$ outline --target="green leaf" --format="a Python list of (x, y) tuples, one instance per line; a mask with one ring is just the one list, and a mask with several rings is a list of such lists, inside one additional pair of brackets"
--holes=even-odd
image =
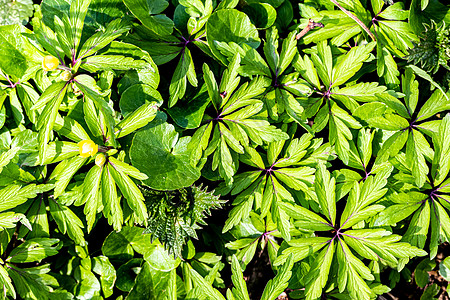
[[(436, 90), (431, 96), (425, 103), (419, 111), (417, 121), (421, 121), (427, 119), (436, 114), (442, 111), (444, 111), (450, 109), (450, 105), (447, 96), (440, 91)], [(447, 99), (447, 102), (444, 98), (444, 95)]]
[(165, 15), (160, 13), (168, 6), (168, 2), (165, 0), (161, 1), (157, 0), (143, 1), (145, 0), (124, 0), (125, 5), (128, 7), (135, 17), (139, 19), (145, 27), (146, 27), (156, 34), (162, 36), (169, 35), (172, 33), (174, 24), (172, 20)]
[(335, 184), (335, 177), (331, 178), (329, 173), (323, 164), (319, 164), (318, 169), (316, 173), (316, 178), (314, 186), (321, 208), (326, 216), (330, 220), (331, 224), (335, 224), (336, 213)]
[(291, 254), (283, 265), (278, 271), (277, 274), (273, 280), (269, 280), (267, 284), (261, 297), (262, 300), (270, 300), (275, 299), (287, 288), (289, 280), (292, 276), (293, 258)]
[(116, 183), (113, 178), (111, 173), (113, 172), (112, 168), (114, 167), (109, 164), (102, 169), (101, 187), (103, 206), (103, 213), (115, 230), (121, 230), (123, 221), (123, 213), (122, 209), (120, 205), (120, 199), (117, 194)]
[(164, 246), (156, 240), (145, 250), (144, 256), (144, 260), (148, 262), (153, 269), (164, 272), (168, 272), (175, 269), (179, 265), (180, 261), (180, 258), (175, 259), (164, 247)]
[(138, 70), (148, 68), (147, 62), (143, 60), (134, 59), (134, 58), (121, 55), (97, 55), (93, 56), (89, 56), (82, 61), (81, 68), (93, 73), (105, 70), (107, 71), (120, 70), (126, 71), (127, 70)]
[(121, 261), (126, 261), (134, 257), (134, 251), (140, 252), (138, 253), (142, 254), (146, 251), (140, 251), (147, 248), (151, 243), (150, 239), (150, 235), (143, 235), (143, 228), (137, 227), (124, 226), (120, 232), (112, 231), (106, 238), (103, 243), (102, 248), (102, 253), (114, 262)]
[(143, 127), (153, 120), (156, 116), (158, 108), (156, 101), (151, 103), (147, 103), (143, 105), (133, 112), (129, 114), (121, 121), (115, 126), (115, 132), (116, 138), (120, 138), (129, 134), (137, 130), (138, 129)]
[(88, 38), (79, 51), (78, 60), (85, 58), (94, 54), (109, 44), (115, 39), (130, 29), (130, 25), (125, 22), (121, 19), (116, 19), (107, 24), (104, 31), (100, 31)]
[(273, 25), (275, 21), (277, 16), (276, 11), (270, 4), (266, 3), (251, 3), (243, 7), (243, 12), (247, 14), (252, 22), (257, 28), (262, 29), (266, 29)]
[(34, 238), (36, 239), (30, 239), (26, 241), (11, 251), (6, 261), (13, 263), (23, 263), (39, 261), (49, 256), (57, 255), (58, 251), (56, 245), (59, 241), (58, 239)]
[(133, 84), (123, 92), (119, 104), (121, 113), (125, 118), (129, 114), (134, 112), (145, 104), (157, 102), (158, 106), (162, 104), (163, 100), (161, 96), (158, 91), (151, 86), (144, 84)]
[(413, 70), (415, 74), (430, 82), (434, 87), (438, 88), (438, 89), (447, 100), (449, 103), (450, 101), (450, 100), (446, 93), (445, 92), (439, 84), (435, 82), (429, 74), (420, 68), (416, 66), (412, 65), (408, 65), (407, 67)]
[[(30, 52), (28, 48), (29, 43), (21, 33), (26, 32), (25, 27), (18, 25), (6, 25), (0, 27), (0, 69), (10, 75), (14, 76), (16, 80), (22, 77), (31, 65), (32, 63)], [(0, 13), (1, 16), (8, 16), (3, 14)]]
[(116, 271), (114, 267), (106, 256), (98, 256), (93, 258), (92, 265), (92, 271), (99, 275), (100, 275), (100, 281), (103, 293), (105, 298), (109, 297), (113, 294), (113, 290), (116, 279)]
[(306, 293), (306, 299), (311, 300), (315, 299), (320, 298), (322, 294), (322, 290), (328, 280), (328, 276), (335, 250), (335, 246), (334, 241), (330, 241), (326, 248), (321, 251), (312, 264), (309, 272), (306, 276), (305, 280), (306, 284), (305, 295)]
[(64, 234), (68, 234), (70, 238), (74, 240), (77, 244), (81, 245), (85, 244), (84, 234), (82, 229), (84, 226), (82, 222), (74, 212), (66, 206), (62, 204), (52, 200), (49, 201), (50, 212), (53, 218), (57, 224), (60, 231)]
[(449, 281), (450, 275), (450, 258), (449, 260), (447, 256), (447, 258), (440, 262), (439, 267), (439, 273), (445, 280)]
[(134, 214), (136, 218), (136, 222), (140, 224), (147, 224), (148, 213), (145, 205), (143, 196), (141, 192), (130, 178), (122, 170), (113, 164), (112, 167), (107, 169), (111, 172), (112, 177), (116, 183), (124, 197), (127, 201), (128, 206), (130, 207)]
[(429, 276), (428, 272), (433, 270), (436, 266), (436, 262), (433, 260), (428, 259), (430, 258), (426, 258), (420, 262), (417, 266), (414, 271), (414, 278), (416, 283), (419, 287), (423, 288), (428, 284), (429, 280)]
[(250, 300), (249, 297), (247, 287), (245, 282), (243, 278), (243, 274), (238, 260), (234, 254), (232, 257), (232, 274), (231, 278), (234, 285), (234, 288), (231, 290), (233, 295), (236, 300)]
[(303, 222), (296, 222), (300, 228), (305, 230), (324, 231), (328, 231), (332, 226), (324, 219), (318, 215), (303, 207), (284, 202), (280, 202), (278, 205), (290, 216), (295, 219)]
[(333, 69), (331, 81), (331, 87), (340, 85), (344, 83), (349, 79), (361, 68), (363, 63), (368, 57), (371, 51), (372, 51), (376, 44), (374, 41), (364, 46), (353, 47), (339, 62)]
[(167, 110), (168, 113), (178, 126), (182, 127), (186, 129), (194, 129), (200, 127), (205, 111), (207, 107), (211, 100), (206, 90), (206, 85), (203, 85), (199, 92), (186, 103), (186, 105), (175, 106)]
[(75, 0), (71, 3), (68, 16), (70, 21), (69, 25), (73, 35), (68, 37), (71, 42), (70, 46), (73, 52), (71, 57), (74, 58), (75, 56), (81, 39), (82, 31), (84, 24), (84, 20), (86, 16), (87, 11), (90, 4), (91, 0)]
[(65, 160), (64, 160), (56, 166), (50, 177), (56, 179), (55, 186), (54, 197), (56, 198), (60, 196), (65, 190), (70, 181), (77, 171), (86, 163), (87, 159), (78, 156)]
[[(228, 65), (228, 62), (225, 56), (221, 54), (216, 45), (216, 42), (234, 42), (239, 45), (244, 44), (244, 43), (256, 49), (259, 46), (260, 42), (256, 28), (251, 22), (248, 16), (244, 13), (234, 9), (221, 9), (212, 14), (209, 18), (206, 24), (207, 41), (210, 48), (215, 57), (224, 65)], [(235, 26), (235, 24), (239, 24), (239, 26)]]
[(108, 157), (109, 163), (112, 166), (117, 170), (131, 177), (141, 180), (145, 180), (149, 177), (146, 175), (142, 173), (136, 168), (113, 157), (111, 156)]
[[(200, 171), (196, 168), (191, 166), (189, 158), (190, 153), (187, 147), (190, 140), (189, 136), (178, 139), (178, 135), (173, 126), (167, 123), (163, 123), (153, 127), (149, 127), (137, 133), (133, 139), (133, 143), (130, 150), (132, 164), (148, 176), (144, 183), (154, 189), (161, 190), (172, 190), (189, 186), (200, 177)], [(148, 157), (152, 157), (154, 160), (152, 164), (148, 164)]]
[(447, 176), (450, 170), (450, 162), (448, 154), (450, 150), (450, 141), (448, 138), (446, 133), (450, 131), (450, 114), (447, 114), (442, 120), (439, 129), (437, 136), (436, 134), (435, 149), (435, 153), (432, 166), (431, 173), (434, 179), (434, 184), (437, 185), (441, 184)]
[(0, 284), (2, 284), (4, 293), (5, 294), (12, 296), (14, 298), (16, 298), (16, 292), (9, 276), (7, 272), (3, 267), (4, 266), (0, 266)]
[[(169, 90), (170, 95), (169, 104), (169, 108), (175, 105), (179, 99), (183, 97), (185, 93), (187, 81), (189, 77), (189, 72), (192, 72), (194, 69), (193, 61), (189, 49), (186, 48), (182, 53), (178, 64), (174, 72), (170, 85)], [(195, 72), (194, 70), (193, 79), (188, 80), (195, 86), (197, 85), (197, 80), (195, 76)]]
[(102, 170), (103, 169), (95, 165), (90, 170), (87, 174), (83, 183), (83, 195), (81, 200), (81, 204), (85, 203), (84, 214), (85, 212), (88, 228), (87, 226), (88, 233), (92, 229), (98, 209), (100, 205), (100, 194), (99, 192)]
[(189, 270), (190, 273), (189, 273), (195, 286), (204, 294), (211, 299), (224, 300), (226, 300), (225, 299), (220, 292), (212, 287), (211, 284), (206, 281), (199, 273), (192, 268), (192, 267), (188, 266)]
[(129, 292), (133, 287), (135, 283), (135, 278), (142, 264), (143, 260), (142, 258), (133, 258), (128, 261), (124, 264), (119, 267), (116, 272), (117, 276), (117, 281), (116, 279), (115, 285), (118, 289), (125, 292)]
[(46, 91), (50, 90), (49, 94), (43, 93), (40, 98), (37, 104), (42, 102), (47, 103), (44, 109), (38, 119), (36, 126), (39, 131), (39, 155), (41, 164), (44, 164), (44, 159), (46, 158), (48, 149), (49, 148), (47, 144), (49, 142), (52, 131), (57, 115), (59, 107), (61, 104), (67, 90), (68, 85), (65, 81), (60, 83), (56, 83), (49, 87)]
[(145, 295), (146, 299), (157, 300), (157, 299), (168, 300), (177, 300), (176, 293), (177, 290), (176, 285), (176, 275), (175, 270), (168, 272), (163, 272), (153, 269), (148, 262), (144, 262), (144, 263), (135, 281), (135, 284), (130, 292), (126, 298), (128, 300), (137, 300), (142, 299), (142, 296)]
[(424, 300), (435, 299), (435, 296), (439, 293), (440, 289), (440, 287), (435, 283), (430, 285), (425, 289), (425, 290), (421, 297), (420, 296), (420, 300)]
[(17, 185), (8, 185), (7, 187), (0, 189), (0, 211), (4, 211), (15, 207), (23, 203), (29, 199), (36, 197), (40, 193), (47, 191), (51, 188), (51, 185), (40, 185), (30, 184), (25, 186)]
[(20, 221), (22, 223), (30, 230), (32, 229), (32, 226), (26, 217), (26, 216), (20, 213), (8, 212), (4, 213), (0, 213), (0, 229), (3, 230), (16, 227), (16, 223)]

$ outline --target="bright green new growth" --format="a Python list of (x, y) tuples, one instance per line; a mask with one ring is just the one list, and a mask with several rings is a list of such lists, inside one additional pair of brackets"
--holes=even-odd
[[(448, 258), (437, 264), (434, 259), (450, 240), (450, 98), (448, 74), (450, 5), (443, 1), (327, 0), (303, 1), (279, 0), (261, 1), (163, 0), (46, 0), (36, 5), (24, 1), (0, 2), (0, 291), (0, 299), (82, 299), (247, 300), (252, 299), (275, 300), (284, 292), (291, 299), (373, 299), (391, 290), (413, 271), (416, 283), (430, 299), (440, 291), (426, 273), (437, 268), (445, 280), (450, 279)], [(265, 275), (261, 280), (265, 288), (254, 288), (257, 273)]]

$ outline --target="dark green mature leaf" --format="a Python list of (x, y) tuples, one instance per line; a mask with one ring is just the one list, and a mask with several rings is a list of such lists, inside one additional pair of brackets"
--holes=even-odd
[[(162, 190), (172, 190), (189, 186), (200, 177), (200, 172), (198, 168), (191, 166), (189, 158), (190, 152), (187, 146), (191, 137), (183, 137), (179, 139), (178, 135), (173, 126), (167, 123), (162, 123), (153, 127), (149, 127), (137, 133), (134, 138), (130, 153), (131, 158), (133, 165), (142, 171), (149, 177), (144, 183), (153, 189)], [(147, 158), (151, 156), (154, 160), (150, 165)]]
[(113, 293), (113, 288), (115, 284), (116, 278), (116, 271), (113, 266), (110, 262), (108, 258), (104, 256), (98, 256), (93, 258), (92, 271), (99, 275), (100, 275), (100, 281), (102, 289), (103, 295), (104, 293), (105, 298), (110, 297)]
[(184, 104), (179, 106), (175, 106), (168, 110), (167, 112), (177, 125), (186, 129), (194, 129), (199, 127), (203, 118), (205, 110), (210, 102), (211, 100), (208, 96), (206, 85), (203, 85), (199, 92)]
[(125, 4), (135, 17), (139, 19), (142, 23), (145, 26), (156, 34), (161, 36), (168, 35), (172, 33), (174, 24), (172, 20), (165, 15), (160, 13), (166, 9), (169, 3), (165, 0), (160, 1), (158, 0), (142, 1), (144, 0), (124, 0)]
[(267, 3), (251, 3), (243, 8), (243, 12), (247, 14), (250, 19), (255, 26), (260, 29), (267, 29), (273, 25), (275, 21), (277, 16), (276, 11), (273, 6)]
[(436, 264), (437, 263), (433, 260), (428, 259), (430, 258), (426, 258), (419, 263), (414, 271), (414, 278), (416, 283), (419, 287), (424, 288), (428, 283), (430, 278), (428, 272), (433, 270), (435, 268)]
[(137, 300), (142, 299), (144, 294), (146, 299), (157, 300), (161, 299), (166, 300), (176, 300), (176, 275), (175, 270), (168, 272), (164, 272), (153, 269), (148, 262), (144, 262), (144, 263), (135, 281), (135, 284), (130, 292), (126, 298), (127, 300), (131, 300), (135, 299)]
[(26, 241), (22, 244), (15, 248), (10, 252), (9, 256), (6, 260), (7, 262), (16, 263), (22, 263), (39, 261), (49, 256), (57, 255), (58, 251), (56, 245), (60, 241), (57, 239), (36, 238), (34, 239), (30, 239)]
[(449, 280), (450, 278), (450, 258), (449, 260), (447, 256), (439, 265), (439, 272), (442, 277), (446, 280)]

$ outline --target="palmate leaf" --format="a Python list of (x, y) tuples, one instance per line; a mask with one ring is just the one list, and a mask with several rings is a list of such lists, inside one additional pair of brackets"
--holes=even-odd
[(404, 104), (396, 98), (391, 96), (387, 96), (379, 99), (387, 106), (384, 109), (380, 106), (376, 111), (376, 113), (371, 115), (364, 113), (365, 107), (373, 107), (374, 103), (365, 104), (355, 111), (355, 114), (360, 116), (373, 127), (383, 129), (391, 132), (389, 138), (385, 140), (377, 156), (375, 164), (379, 164), (384, 162), (395, 156), (403, 149), (406, 143), (406, 163), (409, 169), (413, 170), (415, 178), (415, 183), (418, 187), (422, 187), (425, 182), (429, 170), (425, 160), (431, 160), (433, 156), (433, 151), (430, 147), (429, 143), (424, 135), (431, 136), (436, 132), (439, 121), (427, 120), (437, 113), (449, 109), (449, 105), (440, 91), (436, 90), (428, 100), (423, 105), (418, 112), (415, 112), (418, 99), (418, 84), (411, 70), (407, 70), (405, 75), (402, 79), (402, 90), (406, 94)]
[[(440, 242), (448, 241), (450, 237), (450, 228), (447, 224), (450, 219), (448, 213), (450, 196), (448, 195), (450, 191), (447, 187), (449, 180), (448, 175), (450, 168), (448, 157), (449, 150), (449, 140), (447, 134), (450, 129), (450, 116), (448, 113), (442, 120), (436, 134), (433, 139), (435, 152), (432, 163), (431, 172), (431, 176), (419, 191), (411, 187), (392, 193), (383, 205), (387, 206), (386, 210), (381, 213), (375, 221), (375, 225), (394, 225), (406, 219), (412, 215), (409, 224), (408, 229), (404, 235), (403, 240), (415, 246), (422, 248), (425, 246), (429, 232), (431, 232), (430, 241), (430, 257), (433, 258), (437, 255), (437, 248)], [(414, 172), (406, 163), (406, 155), (399, 155), (397, 162), (404, 165), (402, 171), (413, 176)], [(415, 182), (415, 177), (400, 176), (400, 182)]]
[[(266, 41), (263, 48), (264, 49), (265, 61), (262, 57), (255, 49), (246, 44), (239, 45), (233, 42), (228, 43), (222, 42), (217, 42), (216, 45), (219, 51), (231, 62), (237, 49), (241, 58), (241, 65), (238, 70), (240, 75), (250, 77), (253, 75), (260, 75), (266, 77), (273, 82), (267, 89), (262, 99), (268, 111), (270, 117), (275, 120), (282, 119), (292, 119), (309, 131), (310, 128), (302, 117), (303, 110), (295, 96), (306, 96), (311, 94), (312, 90), (308, 83), (300, 79), (298, 73), (283, 74), (292, 61), (297, 53), (295, 31), (289, 33), (288, 37), (284, 41), (281, 49), (281, 53), (278, 53), (278, 32), (275, 27), (271, 27), (266, 33)], [(287, 115), (283, 115), (286, 111)]]
[(342, 169), (334, 171), (336, 178), (336, 189), (339, 200), (346, 195), (353, 188), (354, 182), (358, 182), (365, 178), (371, 174), (377, 174), (381, 172), (385, 173), (392, 169), (392, 165), (388, 162), (384, 162), (380, 164), (373, 164), (372, 156), (376, 157), (379, 149), (376, 147), (379, 134), (377, 131), (368, 129), (361, 129), (358, 133), (357, 141), (350, 141), (349, 160), (348, 166), (353, 169)]
[(121, 19), (116, 19), (107, 24), (105, 30), (98, 32), (93, 35), (88, 39), (86, 41), (80, 49), (77, 60), (81, 60), (85, 58), (94, 54), (109, 44), (115, 39), (130, 29), (130, 25)]
[[(279, 265), (284, 262), (287, 257), (292, 254), (295, 261), (299, 261), (320, 251), (314, 260), (305, 278), (306, 287), (305, 291), (306, 299), (316, 299), (322, 295), (322, 291), (331, 276), (329, 276), (330, 272), (337, 272), (339, 292), (347, 291), (355, 299), (369, 299), (374, 295), (366, 281), (372, 281), (376, 278), (356, 254), (366, 259), (385, 263), (392, 267), (403, 268), (398, 259), (406, 259), (416, 256), (425, 256), (426, 252), (407, 243), (398, 242), (403, 238), (383, 229), (350, 229), (355, 225), (372, 217), (384, 209), (384, 207), (374, 203), (380, 200), (387, 191), (385, 187), (392, 168), (386, 169), (375, 176), (371, 175), (359, 183), (355, 181), (347, 199), (346, 205), (339, 222), (334, 223), (336, 207), (335, 198), (335, 178), (324, 167), (319, 165), (315, 184), (317, 196), (324, 219), (314, 212), (295, 204), (285, 202), (281, 205), (289, 216), (295, 219), (294, 224), (300, 229), (317, 231), (331, 231), (332, 237), (311, 237), (295, 238), (288, 242), (289, 246), (275, 260), (274, 265)], [(330, 267), (336, 264), (338, 268)]]
[[(382, 1), (375, 1), (376, 5), (372, 5), (372, 12), (368, 11), (359, 1), (353, 1), (352, 4), (340, 2), (343, 7), (365, 24), (371, 24), (370, 29), (372, 39), (377, 39), (377, 74), (384, 79), (385, 83), (390, 87), (396, 87), (400, 83), (398, 79), (399, 73), (394, 57), (403, 57), (407, 55), (407, 51), (413, 47), (413, 42), (418, 40), (410, 25), (406, 20), (408, 17), (408, 11), (404, 9), (404, 5), (401, 1), (388, 6)], [(312, 6), (305, 4), (300, 4), (300, 12), (303, 18), (313, 19), (317, 22), (322, 22), (324, 27), (306, 35), (303, 39), (306, 45), (312, 42), (319, 43), (324, 40), (331, 39), (331, 43), (337, 46), (341, 46), (348, 42), (351, 38), (362, 38), (367, 40), (365, 29), (361, 28), (351, 17), (342, 11), (330, 10), (324, 10), (318, 11)]]
[[(370, 43), (364, 46), (353, 47), (347, 54), (339, 57), (333, 65), (333, 58), (331, 49), (325, 41), (318, 44), (317, 53), (313, 53), (311, 57), (298, 55), (293, 63), (294, 67), (306, 81), (317, 90), (321, 98), (300, 98), (300, 104), (305, 108), (301, 118), (305, 119), (314, 118), (313, 132), (319, 132), (329, 125), (329, 139), (332, 145), (335, 145), (336, 151), (342, 161), (347, 164), (349, 160), (349, 142), (353, 137), (350, 129), (360, 129), (361, 125), (348, 111), (352, 112), (359, 106), (356, 101), (370, 101), (376, 97), (375, 93), (384, 91), (385, 87), (379, 87), (376, 83), (362, 84), (349, 87), (339, 88), (360, 69), (375, 45), (375, 43)], [(322, 88), (321, 80), (325, 86)], [(347, 110), (343, 109), (344, 106)]]
[(263, 142), (269, 142), (288, 139), (288, 135), (268, 122), (263, 117), (258, 115), (263, 107), (263, 103), (256, 98), (263, 93), (268, 83), (264, 77), (257, 77), (250, 82), (246, 82), (237, 89), (240, 78), (236, 75), (240, 61), (240, 57), (238, 53), (224, 73), (220, 85), (217, 84), (212, 73), (206, 63), (203, 68), (205, 80), (210, 97), (217, 112), (216, 118), (205, 118), (207, 123), (199, 128), (194, 134), (189, 145), (191, 156), (192, 164), (197, 165), (202, 157), (206, 157), (213, 153), (212, 170), (218, 169), (220, 175), (226, 180), (227, 184), (231, 184), (237, 167), (236, 154), (244, 154), (244, 147), (249, 145), (250, 141), (262, 146)]
[(269, 212), (284, 239), (290, 240), (290, 223), (284, 207), (279, 205), (286, 201), (294, 202), (294, 191), (301, 191), (307, 199), (316, 199), (312, 188), (313, 182), (314, 167), (319, 159), (325, 161), (330, 159), (330, 149), (328, 144), (321, 145), (321, 140), (313, 140), (311, 134), (305, 134), (299, 139), (293, 139), (288, 144), (283, 141), (269, 143), (267, 151), (267, 160), (263, 160), (262, 155), (252, 148), (246, 148), (246, 154), (241, 157), (241, 161), (257, 169), (236, 175), (234, 184), (228, 187), (222, 186), (223, 190), (219, 188), (219, 193), (226, 193), (231, 191), (231, 195), (238, 195), (232, 204), (236, 205), (231, 211), (223, 229), (224, 233), (239, 223), (244, 218), (248, 217), (252, 208), (260, 213), (261, 217), (266, 216)]

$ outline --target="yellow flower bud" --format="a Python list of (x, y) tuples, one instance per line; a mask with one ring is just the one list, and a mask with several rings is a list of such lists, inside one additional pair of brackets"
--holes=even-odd
[(67, 70), (63, 71), (60, 75), (60, 79), (63, 81), (69, 81), (72, 77), (72, 72), (68, 71), (70, 70)]
[(105, 163), (106, 161), (106, 157), (103, 153), (99, 153), (99, 155), (98, 153), (95, 159), (95, 163), (98, 167), (102, 167)]
[(42, 67), (45, 71), (49, 71), (54, 70), (59, 66), (59, 60), (55, 57), (51, 55), (47, 55), (49, 56), (45, 56), (42, 62)]
[(96, 145), (93, 141), (89, 140), (83, 140), (78, 143), (79, 147), (79, 152), (81, 157), (85, 158), (94, 156), (98, 151), (98, 145)]

